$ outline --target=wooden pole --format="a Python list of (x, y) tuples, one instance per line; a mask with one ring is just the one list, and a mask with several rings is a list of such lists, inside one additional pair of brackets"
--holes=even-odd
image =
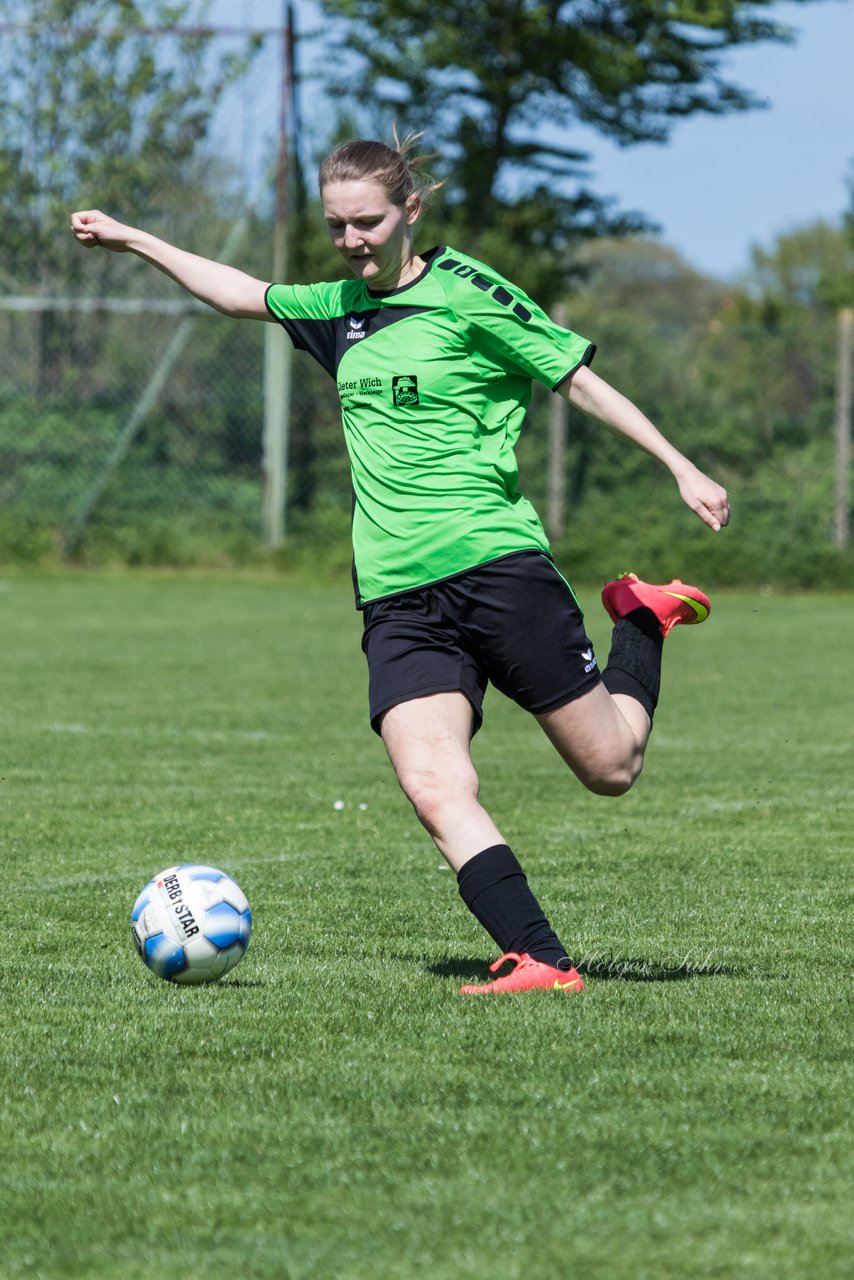
[(836, 401), (836, 476), (835, 499), (835, 546), (840, 550), (846, 550), (850, 542), (850, 479), (852, 446), (851, 437), (852, 415), (852, 351), (854, 335), (854, 308), (842, 307), (838, 314), (838, 355)]
[[(262, 528), (263, 543), (269, 549), (283, 544), (286, 527), (286, 514), (291, 393), (292, 345), (279, 325), (267, 324), (265, 328)], [(290, 111), (292, 92), (293, 43), (292, 38), (292, 9), (285, 0), (281, 36), (281, 70), (272, 265), (273, 283), (286, 283), (288, 274), (287, 247), (288, 180), (291, 144)]]

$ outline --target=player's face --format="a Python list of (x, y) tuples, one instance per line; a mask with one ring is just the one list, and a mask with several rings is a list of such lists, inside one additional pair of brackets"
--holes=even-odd
[(412, 227), (418, 215), (418, 201), (408, 208), (402, 208), (392, 202), (382, 184), (371, 180), (331, 182), (323, 189), (322, 198), (324, 213), (331, 241), (356, 276), (362, 278), (373, 288), (394, 288), (416, 274), (413, 268), (412, 241)]

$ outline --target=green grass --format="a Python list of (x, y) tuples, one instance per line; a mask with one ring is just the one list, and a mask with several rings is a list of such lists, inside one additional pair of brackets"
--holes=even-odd
[[(0, 1276), (138, 1280), (176, 1274), (320, 1280), (689, 1280), (694, 1277), (842, 1278), (851, 1275), (850, 847), (854, 796), (854, 597), (721, 596), (709, 625), (667, 641), (664, 693), (643, 779), (622, 801), (590, 797), (566, 773), (533, 722), (492, 692), (475, 749), (486, 803), (524, 861), (534, 888), (590, 978), (583, 997), (461, 1000), (454, 992), (494, 955), (395, 785), (381, 746), (367, 728), (359, 624), (344, 586), (308, 588), (265, 579), (10, 575), (0, 587), (0, 815), (2, 819)], [(220, 986), (172, 988), (144, 970), (131, 947), (128, 913), (139, 888), (159, 868), (184, 858), (221, 864), (245, 887), (256, 925), (247, 959)], [(587, 590), (591, 629), (604, 657), (607, 619)]]

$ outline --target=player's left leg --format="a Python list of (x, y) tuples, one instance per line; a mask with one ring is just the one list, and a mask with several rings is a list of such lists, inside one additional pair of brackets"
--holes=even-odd
[(646, 583), (627, 573), (603, 588), (602, 601), (615, 624), (608, 661), (602, 676), (602, 684), (565, 705), (536, 716), (569, 767), (590, 790), (599, 794), (620, 795), (630, 788), (640, 772), (659, 696), (663, 640), (676, 625), (703, 622), (710, 614), (710, 602), (703, 592), (678, 580), (662, 586)]
[(639, 701), (627, 695), (611, 695), (603, 683), (573, 701), (536, 717), (562, 758), (588, 790), (600, 795), (620, 796), (630, 789), (642, 770), (645, 750), (651, 729), (651, 718)]

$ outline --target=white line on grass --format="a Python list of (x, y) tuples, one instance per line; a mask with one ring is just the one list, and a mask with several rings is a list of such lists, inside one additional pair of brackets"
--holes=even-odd
[(54, 722), (43, 726), (45, 732), (76, 735), (89, 733), (104, 737), (151, 738), (184, 738), (202, 742), (254, 741), (285, 741), (285, 735), (275, 734), (265, 730), (208, 730), (170, 726), (145, 728), (128, 726), (110, 727), (93, 727), (77, 722), (64, 723)]

